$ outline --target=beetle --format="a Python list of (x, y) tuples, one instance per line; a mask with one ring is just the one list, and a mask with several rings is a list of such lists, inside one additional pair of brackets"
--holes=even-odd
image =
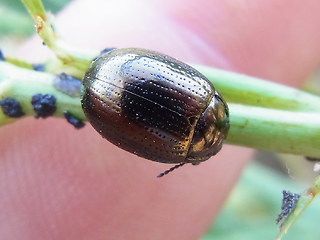
[(83, 79), (81, 93), (81, 101), (83, 110), (88, 120), (100, 135), (119, 147), (146, 159), (163, 163), (179, 164), (163, 173), (163, 175), (186, 163), (198, 164), (219, 152), (226, 137), (229, 129), (229, 112), (227, 104), (221, 95), (207, 78), (191, 66), (169, 56), (150, 50), (134, 48), (125, 48), (121, 49), (115, 49), (101, 55), (92, 62)]

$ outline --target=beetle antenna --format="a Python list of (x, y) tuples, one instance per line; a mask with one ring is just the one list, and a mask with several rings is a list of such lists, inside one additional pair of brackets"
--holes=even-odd
[(157, 176), (159, 178), (164, 176), (165, 175), (166, 175), (176, 169), (184, 165), (186, 163), (180, 163), (176, 165), (165, 171), (161, 173)]

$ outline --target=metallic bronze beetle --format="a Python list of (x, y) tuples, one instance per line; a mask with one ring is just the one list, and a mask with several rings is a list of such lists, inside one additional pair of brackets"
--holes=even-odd
[(144, 158), (163, 163), (177, 163), (181, 166), (186, 163), (198, 164), (216, 154), (220, 150), (229, 130), (229, 114), (227, 104), (206, 77), (190, 66), (166, 55), (148, 50), (132, 48), (116, 49), (106, 53), (94, 60), (84, 77), (81, 96), (82, 107), (87, 118), (94, 128), (105, 138), (121, 148)]

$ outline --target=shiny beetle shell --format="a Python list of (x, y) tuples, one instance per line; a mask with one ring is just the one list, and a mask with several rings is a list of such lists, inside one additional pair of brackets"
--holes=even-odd
[(229, 127), (229, 116), (227, 104), (206, 77), (193, 68), (169, 56), (152, 51), (142, 49), (128, 48), (113, 50), (100, 56), (92, 63), (84, 77), (81, 96), (82, 107), (87, 118), (94, 128), (105, 138), (121, 148), (144, 158), (163, 163), (191, 163), (196, 164), (206, 160), (217, 153), (221, 149), (223, 141), (227, 135)]

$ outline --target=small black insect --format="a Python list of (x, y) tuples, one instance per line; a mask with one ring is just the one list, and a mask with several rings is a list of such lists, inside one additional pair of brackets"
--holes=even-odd
[(289, 191), (283, 190), (283, 197), (282, 201), (281, 212), (276, 220), (277, 225), (278, 224), (288, 217), (288, 215), (295, 209), (298, 199), (299, 201), (300, 195), (298, 194), (292, 193)]
[(7, 117), (17, 118), (22, 117), (24, 114), (21, 107), (20, 103), (15, 99), (11, 98), (4, 98), (4, 99), (0, 101), (0, 105), (5, 115), (9, 116)]
[(85, 124), (80, 120), (79, 120), (73, 116), (68, 112), (66, 112), (68, 111), (64, 112), (64, 115), (67, 121), (71, 124), (77, 129), (79, 129), (85, 126)]
[(0, 61), (5, 61), (5, 59), (2, 51), (0, 49)]
[(54, 78), (53, 83), (54, 88), (70, 96), (74, 97), (78, 97), (80, 96), (81, 82), (80, 80), (70, 75), (64, 74), (66, 73), (61, 73)]
[(186, 163), (198, 164), (219, 152), (226, 137), (229, 129), (229, 113), (227, 105), (220, 94), (206, 77), (190, 66), (166, 55), (156, 52), (142, 49), (129, 48), (125, 49), (115, 49), (100, 56), (92, 63), (84, 77), (81, 96), (82, 107), (87, 118), (94, 128), (105, 138), (119, 147), (144, 158), (163, 163), (174, 163), (179, 165), (165, 172), (161, 176)]
[(53, 95), (47, 94), (36, 94), (32, 97), (32, 101), (31, 102), (33, 106), (35, 113), (35, 118), (41, 118), (39, 117), (45, 118), (50, 116), (53, 115), (56, 110), (56, 99)]
[(45, 68), (43, 64), (32, 64), (32, 66), (35, 71), (44, 72)]

